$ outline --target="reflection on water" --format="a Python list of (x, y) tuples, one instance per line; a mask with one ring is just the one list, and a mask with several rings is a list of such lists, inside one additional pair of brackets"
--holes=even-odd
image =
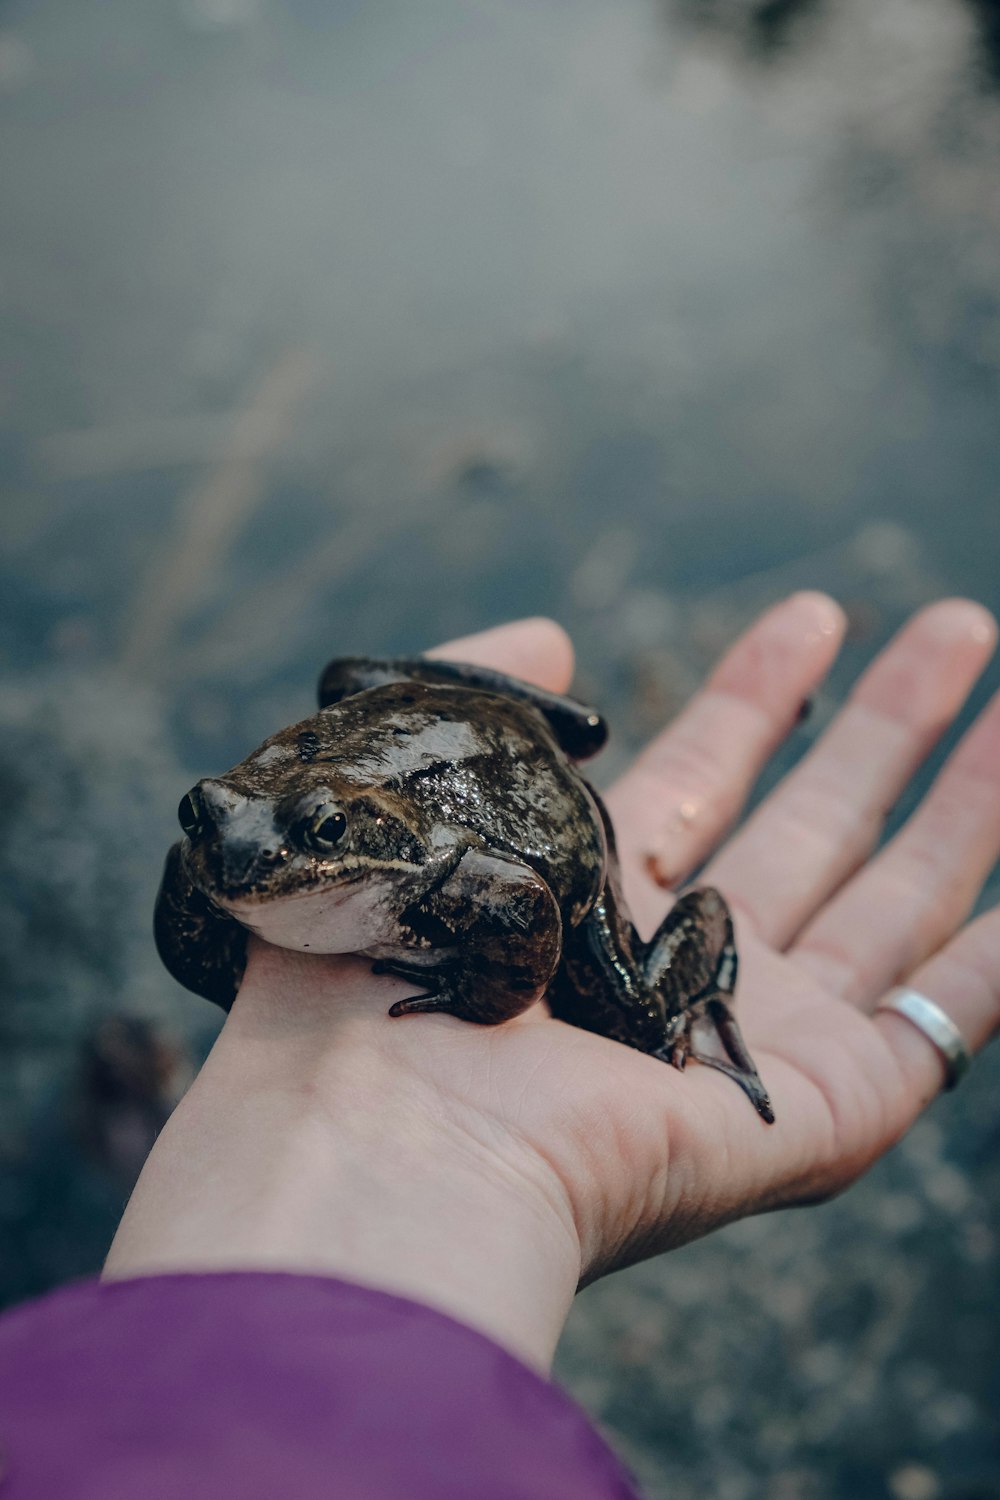
[[(847, 8), (842, 4), (838, 7), (829, 0), (664, 0), (672, 23), (684, 25), (701, 31), (728, 34), (737, 39), (746, 57), (756, 59), (784, 58), (784, 52), (807, 32), (807, 23), (818, 17), (828, 19), (833, 12)], [(979, 65), (983, 82), (992, 88), (1000, 84), (1000, 9), (995, 0), (963, 0), (973, 23), (974, 49), (970, 50), (967, 69), (974, 75)], [(911, 13), (909, 28), (919, 36), (923, 19)], [(816, 28), (813, 35), (823, 34)]]
[(735, 35), (749, 57), (769, 57), (788, 46), (801, 30), (803, 22), (828, 9), (829, 0), (757, 0), (755, 4), (737, 0), (685, 0), (666, 0), (671, 16), (678, 22), (703, 31), (715, 31)]
[[(411, 649), (517, 612), (550, 611), (574, 630), (584, 693), (608, 707), (618, 735), (605, 772), (681, 702), (724, 643), (760, 606), (797, 585), (829, 588), (849, 605), (853, 633), (843, 666), (787, 754), (809, 743), (855, 668), (911, 608), (943, 591), (972, 592), (997, 608), (1000, 331), (998, 8), (985, 0), (550, 0), (390, 0), (378, 7), (313, 0), (54, 0), (0, 14), (0, 437), (3, 696), (0, 774), (6, 816), (0, 937), (12, 995), (0, 1016), (0, 1155), (13, 1169), (0, 1197), (6, 1295), (27, 1285), (24, 1246), (46, 1244), (45, 1277), (90, 1268), (121, 1187), (70, 1105), (108, 1013), (155, 1022), (154, 1047), (201, 1050), (214, 1021), (160, 973), (146, 928), (178, 792), (309, 708), (314, 674), (334, 651)], [(650, 1493), (789, 1496), (941, 1494), (944, 1456), (956, 1480), (995, 1483), (1000, 1466), (984, 1415), (990, 1369), (985, 1340), (997, 1255), (989, 1064), (868, 1185), (814, 1216), (763, 1222), (589, 1292), (566, 1344), (566, 1373), (650, 1478)], [(953, 1360), (929, 1317), (945, 1290), (976, 1354)]]

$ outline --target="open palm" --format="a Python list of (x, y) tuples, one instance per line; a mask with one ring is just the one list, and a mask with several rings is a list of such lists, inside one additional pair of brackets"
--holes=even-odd
[[(640, 930), (648, 935), (671, 903), (667, 889), (704, 864), (699, 883), (716, 884), (733, 907), (741, 965), (735, 1013), (773, 1102), (777, 1123), (767, 1126), (731, 1080), (694, 1062), (681, 1074), (657, 1059), (549, 1018), (543, 1006), (490, 1031), (438, 1016), (387, 1025), (386, 1045), (446, 1101), (459, 1128), (486, 1146), (499, 1164), (563, 1195), (582, 1243), (586, 1278), (695, 1237), (730, 1219), (771, 1207), (820, 1199), (851, 1182), (906, 1130), (945, 1082), (938, 1051), (907, 1020), (874, 1008), (889, 987), (904, 977), (951, 1015), (972, 1051), (985, 1043), (1000, 1018), (1000, 911), (963, 925), (1000, 850), (1000, 701), (992, 704), (963, 739), (920, 807), (897, 836), (875, 854), (885, 815), (956, 714), (994, 647), (996, 627), (983, 609), (964, 601), (943, 601), (916, 615), (863, 676), (847, 703), (804, 760), (727, 840), (753, 782), (837, 653), (844, 627), (839, 609), (823, 596), (802, 593), (766, 613), (731, 649), (703, 689), (607, 795), (621, 848), (626, 896)], [(527, 622), (442, 648), (441, 654), (501, 668), (561, 692), (567, 687), (572, 664), (566, 639), (546, 622)]]

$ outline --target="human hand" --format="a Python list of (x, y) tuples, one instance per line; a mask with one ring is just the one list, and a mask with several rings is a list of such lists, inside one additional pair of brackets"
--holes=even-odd
[(995, 646), (996, 627), (984, 609), (964, 601), (941, 601), (915, 616), (865, 673), (840, 712), (808, 754), (732, 837), (724, 839), (765, 761), (835, 657), (844, 631), (840, 610), (820, 596), (799, 594), (768, 612), (732, 648), (698, 696), (629, 771), (608, 798), (621, 843), (626, 887), (639, 927), (653, 928), (664, 912), (663, 879), (678, 881), (706, 860), (697, 882), (719, 886), (734, 909), (740, 965), (736, 1013), (774, 1104), (777, 1123), (770, 1131), (747, 1119), (740, 1094), (702, 1068), (678, 1081), (698, 1089), (698, 1103), (667, 1105), (672, 1185), (622, 1247), (624, 1259), (685, 1242), (729, 1219), (776, 1207), (818, 1201), (846, 1187), (904, 1133), (946, 1080), (943, 1058), (910, 1023), (875, 1006), (899, 980), (928, 995), (955, 1021), (971, 1052), (984, 1045), (1000, 1021), (1000, 911), (962, 927), (1000, 851), (1000, 700), (994, 700), (955, 750), (922, 804), (888, 845), (875, 852), (885, 818), (963, 702)]
[[(844, 633), (841, 612), (821, 595), (797, 595), (767, 613), (732, 647), (703, 690), (609, 793), (630, 909), (648, 934), (671, 901), (659, 882), (677, 881), (708, 859), (698, 883), (718, 885), (734, 909), (741, 966), (736, 1013), (774, 1102), (777, 1124), (769, 1131), (747, 1115), (747, 1100), (725, 1079), (694, 1065), (680, 1076), (648, 1056), (561, 1025), (505, 1027), (490, 1037), (491, 1107), (559, 1172), (584, 1243), (584, 1277), (692, 1239), (733, 1217), (825, 1197), (847, 1185), (903, 1134), (945, 1081), (942, 1057), (909, 1022), (874, 1006), (903, 977), (951, 1015), (972, 1050), (984, 1044), (1000, 1019), (1000, 912), (961, 927), (1000, 851), (1000, 702), (994, 702), (955, 750), (926, 800), (890, 844), (874, 854), (884, 817), (962, 703), (994, 647), (997, 629), (984, 610), (965, 601), (943, 601), (918, 614), (865, 673), (849, 701), (806, 757), (729, 840), (721, 843), (764, 764), (831, 663)], [(550, 688), (565, 689), (568, 665), (555, 652), (538, 677)], [(476, 655), (482, 663), (516, 670), (499, 636)]]
[[(845, 708), (808, 755), (728, 842), (722, 842), (758, 772), (835, 656), (844, 627), (838, 608), (819, 595), (797, 595), (768, 613), (732, 648), (702, 691), (610, 793), (629, 903), (642, 930), (653, 929), (671, 899), (649, 873), (679, 879), (708, 858), (701, 880), (719, 886), (734, 908), (741, 965), (735, 1012), (774, 1104), (776, 1124), (764, 1126), (733, 1082), (694, 1063), (682, 1075), (651, 1057), (549, 1018), (542, 1004), (498, 1028), (479, 1028), (443, 1015), (391, 1021), (384, 1012), (408, 990), (399, 981), (372, 978), (362, 965), (253, 946), (246, 982), (201, 1081), (213, 1139), (253, 1140), (261, 1162), (305, 1108), (313, 1140), (320, 1119), (328, 1187), (302, 1194), (304, 1149), (277, 1155), (268, 1171), (298, 1174), (297, 1230), (253, 1227), (238, 1250), (245, 1209), (231, 1204), (221, 1251), (202, 1236), (199, 1261), (308, 1264), (426, 1296), (543, 1361), (576, 1283), (689, 1240), (735, 1217), (825, 1197), (850, 1183), (904, 1131), (944, 1082), (940, 1055), (907, 1021), (873, 1007), (900, 976), (941, 1004), (974, 1049), (985, 1042), (1000, 1016), (1000, 916), (992, 913), (959, 931), (1000, 846), (1000, 705), (993, 704), (959, 746), (923, 806), (883, 852), (872, 854), (885, 814), (958, 709), (993, 647), (996, 628), (980, 607), (954, 600), (923, 610), (866, 673)], [(542, 622), (526, 622), (443, 648), (441, 654), (501, 668), (561, 692), (569, 682), (572, 658), (562, 633)], [(245, 1197), (251, 1171), (228, 1158), (222, 1195)], [(126, 1234), (109, 1266), (115, 1275), (135, 1268), (135, 1235)]]

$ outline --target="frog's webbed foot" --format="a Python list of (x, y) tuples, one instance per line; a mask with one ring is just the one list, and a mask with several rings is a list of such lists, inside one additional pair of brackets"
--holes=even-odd
[(465, 1020), (488, 1025), (501, 1023), (524, 1011), (543, 993), (558, 964), (561, 944), (561, 915), (550, 888), (532, 869), (508, 858), (479, 849), (469, 849), (445, 881), (403, 914), (402, 926), (421, 947), (419, 958), (396, 954), (377, 960), (374, 968), (420, 984), (422, 993), (395, 1003), (388, 1013), (394, 1017), (417, 1013), (444, 1012)]
[(737, 1023), (724, 997), (715, 994), (694, 1000), (682, 1015), (679, 1033), (676, 1038), (653, 1054), (683, 1070), (689, 1056), (701, 1063), (720, 1071), (739, 1085), (750, 1099), (757, 1111), (767, 1123), (773, 1123), (775, 1118), (767, 1091), (748, 1051)]
[(769, 1097), (745, 1044), (730, 1005), (738, 971), (731, 916), (724, 898), (712, 888), (702, 888), (681, 896), (644, 952), (643, 969), (646, 981), (662, 998), (668, 1015), (666, 1041), (654, 1054), (681, 1069), (689, 1056), (726, 1074), (744, 1090), (765, 1122), (772, 1123), (774, 1119)]

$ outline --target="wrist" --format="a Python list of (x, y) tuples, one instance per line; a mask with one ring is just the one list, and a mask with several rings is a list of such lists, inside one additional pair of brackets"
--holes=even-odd
[(547, 1369), (580, 1276), (580, 1246), (564, 1191), (548, 1165), (423, 1067), (428, 1048), (450, 1050), (460, 1023), (445, 1017), (422, 1017), (419, 1023), (394, 1021), (385, 1015), (398, 987), (355, 959), (324, 960), (253, 945), (247, 979), (210, 1058), (154, 1146), (111, 1249), (105, 1274), (117, 1278), (165, 1271), (264, 1268), (337, 1275), (423, 1301), (483, 1331), (540, 1369)]

